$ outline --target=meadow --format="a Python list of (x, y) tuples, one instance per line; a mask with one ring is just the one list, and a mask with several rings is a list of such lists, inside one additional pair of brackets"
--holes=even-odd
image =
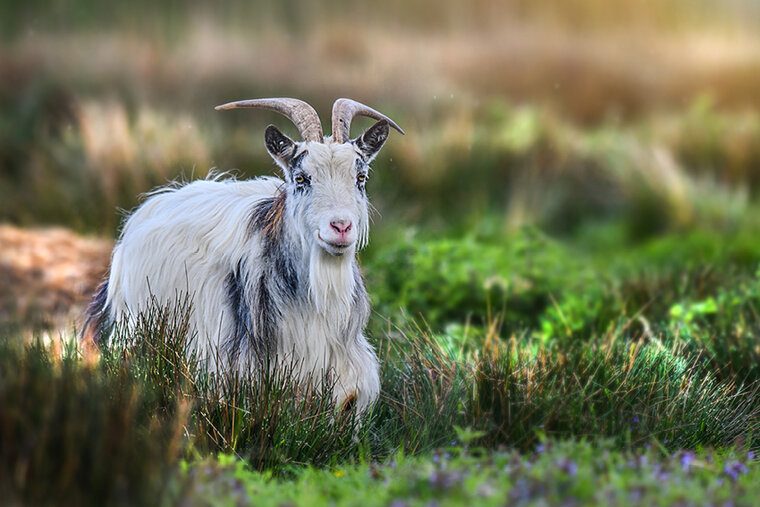
[[(261, 378), (212, 376), (188, 353), (190, 301), (144, 313), (136, 333), (118, 335), (93, 362), (73, 342), (75, 320), (55, 329), (50, 311), (13, 311), (24, 287), (0, 276), (0, 484), (10, 505), (96, 504), (156, 505), (752, 505), (759, 495), (760, 365), (760, 42), (760, 14), (752, 2), (621, 1), (613, 8), (602, 0), (478, 2), (465, 11), (455, 2), (388, 2), (383, 8), (290, 0), (277, 6), (232, 2), (228, 5), (137, 2), (111, 11), (89, 0), (42, 7), (36, 3), (0, 3), (0, 221), (18, 227), (63, 226), (85, 237), (114, 239), (125, 211), (139, 205), (140, 194), (171, 180), (190, 180), (223, 171), (240, 178), (277, 173), (262, 143), (265, 125), (273, 122), (295, 136), (288, 122), (269, 112), (215, 112), (213, 106), (230, 100), (260, 96), (294, 96), (310, 101), (323, 117), (338, 96), (354, 97), (390, 115), (408, 134), (392, 135), (375, 164), (367, 190), (376, 209), (370, 244), (359, 256), (374, 309), (368, 331), (382, 361), (382, 395), (372, 411), (360, 419), (336, 409), (324, 398), (297, 397), (287, 369)], [(57, 311), (68, 317), (84, 304), (83, 296)], [(354, 132), (371, 123), (358, 120)]]

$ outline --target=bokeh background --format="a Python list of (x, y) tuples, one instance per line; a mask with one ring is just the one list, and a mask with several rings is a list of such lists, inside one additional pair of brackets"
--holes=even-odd
[[(0, 0), (0, 490), (9, 505), (167, 505), (324, 504), (491, 504), (754, 505), (760, 495), (760, 111), (760, 0), (386, 0), (381, 2), (201, 0)], [(233, 100), (271, 96), (297, 96), (316, 107), (328, 132), (330, 107), (337, 97), (352, 97), (387, 114), (406, 130), (405, 137), (393, 132), (376, 161), (367, 188), (377, 212), (361, 264), (374, 309), (366, 332), (381, 361), (381, 397), (362, 422), (320, 397), (306, 396), (285, 377), (213, 375), (192, 358), (182, 299), (174, 309), (150, 308), (133, 331), (118, 333), (94, 355), (71, 343), (87, 299), (105, 273), (123, 218), (155, 186), (231, 171), (242, 179), (279, 172), (264, 149), (264, 128), (272, 122), (296, 138), (295, 127), (270, 111), (215, 111), (213, 106)], [(354, 136), (372, 123), (366, 118), (354, 122)]]
[[(399, 312), (424, 319), (434, 331), (486, 320), (495, 310), (509, 329), (527, 329), (544, 336), (594, 327), (599, 315), (630, 315), (645, 307), (664, 316), (692, 309), (717, 290), (708, 266), (728, 250), (732, 268), (752, 273), (760, 256), (755, 245), (760, 175), (760, 4), (752, 0), (508, 0), (389, 0), (378, 2), (284, 0), (272, 2), (38, 0), (0, 2), (0, 223), (0, 322), (4, 327), (44, 329), (69, 323), (104, 270), (124, 212), (137, 206), (140, 194), (171, 180), (203, 178), (211, 171), (233, 171), (241, 178), (277, 172), (262, 143), (264, 127), (273, 122), (295, 137), (295, 128), (277, 114), (261, 111), (216, 112), (212, 106), (235, 99), (293, 95), (315, 106), (329, 132), (329, 107), (337, 97), (352, 97), (389, 115), (406, 130), (406, 137), (394, 133), (376, 162), (368, 192), (377, 210), (370, 248), (362, 256), (377, 313), (384, 318)], [(679, 286), (677, 274), (647, 280), (647, 265), (599, 290), (610, 300), (581, 297), (628, 253), (643, 251), (676, 270), (700, 261), (701, 270)], [(354, 136), (371, 122), (356, 120)], [(677, 299), (688, 284), (690, 302)]]

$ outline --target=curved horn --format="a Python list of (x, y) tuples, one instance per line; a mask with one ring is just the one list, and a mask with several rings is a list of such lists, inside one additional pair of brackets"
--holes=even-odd
[(224, 104), (215, 107), (216, 110), (223, 110), (239, 108), (260, 108), (275, 111), (289, 118), (296, 126), (303, 140), (308, 141), (312, 141), (323, 142), (323, 133), (321, 123), (317, 113), (309, 104), (298, 99), (290, 98), (264, 98), (260, 99), (256, 99), (237, 101)]
[(350, 127), (352, 119), (357, 115), (366, 116), (378, 120), (387, 120), (388, 124), (402, 134), (405, 132), (394, 122), (390, 118), (367, 106), (351, 99), (341, 98), (334, 102), (332, 110), (332, 130), (334, 142), (343, 143), (349, 140), (350, 136)]

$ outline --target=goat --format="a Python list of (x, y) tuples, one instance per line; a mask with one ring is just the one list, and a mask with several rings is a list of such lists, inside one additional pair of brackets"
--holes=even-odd
[[(151, 301), (170, 305), (183, 293), (192, 299), (190, 326), (194, 332), (193, 350), (214, 372), (223, 368), (254, 369), (263, 357), (276, 356), (275, 364), (300, 364), (298, 380), (305, 381), (310, 375), (335, 375), (334, 402), (364, 410), (378, 397), (380, 386), (377, 355), (363, 333), (371, 309), (355, 253), (367, 243), (369, 230), (368, 201), (365, 189), (370, 163), (387, 140), (390, 127), (404, 133), (390, 118), (354, 100), (338, 99), (332, 107), (332, 137), (324, 137), (317, 112), (305, 102), (290, 97), (238, 101), (215, 107), (219, 110), (249, 107), (273, 110), (291, 119), (304, 141), (296, 142), (271, 125), (265, 131), (265, 148), (282, 170), (283, 178), (264, 177), (243, 181), (215, 178), (162, 188), (153, 192), (127, 219), (112, 255), (109, 276), (98, 289), (88, 309), (80, 338), (98, 345), (122, 318), (134, 327), (135, 317), (147, 309)], [(349, 138), (351, 120), (359, 115), (379, 120), (356, 139)]]

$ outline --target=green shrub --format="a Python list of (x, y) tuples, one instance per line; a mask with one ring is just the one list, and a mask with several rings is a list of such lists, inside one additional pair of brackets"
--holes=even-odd
[(525, 229), (505, 239), (502, 244), (492, 244), (469, 236), (459, 239), (424, 239), (411, 235), (375, 254), (369, 266), (369, 285), (375, 309), (383, 316), (398, 317), (400, 308), (413, 318), (422, 317), (427, 326), (440, 331), (447, 323), (472, 321), (477, 325), (483, 324), (488, 311), (505, 314), (505, 321), (516, 326), (535, 326), (544, 310), (550, 305), (553, 297), (561, 292), (565, 283), (575, 276), (584, 276), (578, 270), (579, 263), (571, 257), (556, 243), (534, 230)]
[(754, 294), (760, 261), (760, 250), (751, 229), (735, 236), (703, 230), (653, 239), (638, 245), (623, 241), (618, 231), (603, 227), (600, 233), (585, 233), (590, 242), (580, 244), (554, 240), (528, 228), (493, 237), (431, 238), (412, 233), (386, 242), (383, 248), (372, 252), (365, 265), (374, 308), (381, 317), (373, 321), (372, 334), (387, 333), (387, 319), (396, 324), (412, 317), (437, 334), (463, 325), (473, 337), (489, 323), (497, 319), (508, 333), (527, 331), (543, 340), (586, 340), (609, 331), (621, 322), (634, 321), (642, 317), (654, 325), (670, 323), (679, 308), (711, 300), (720, 301), (719, 314), (756, 300)]

